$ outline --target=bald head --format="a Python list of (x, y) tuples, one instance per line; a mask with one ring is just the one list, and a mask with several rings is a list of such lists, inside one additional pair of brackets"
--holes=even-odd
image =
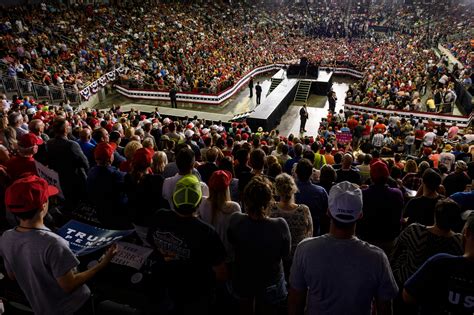
[(349, 169), (351, 167), (353, 160), (353, 156), (347, 153), (343, 156), (342, 163), (342, 168), (347, 169)]

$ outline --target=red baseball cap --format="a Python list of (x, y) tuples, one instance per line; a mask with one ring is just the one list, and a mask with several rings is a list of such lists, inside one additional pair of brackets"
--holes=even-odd
[(153, 150), (146, 148), (139, 148), (135, 153), (132, 160), (133, 165), (134, 165), (140, 168), (145, 168), (149, 167), (152, 161), (153, 156), (154, 152)]
[(370, 175), (373, 182), (378, 182), (385, 179), (389, 177), (390, 174), (387, 166), (384, 162), (379, 160), (372, 164), (371, 163), (370, 170)]
[(94, 153), (94, 157), (96, 160), (103, 161), (110, 160), (115, 150), (115, 146), (110, 143), (104, 142), (100, 142), (95, 148)]
[(18, 144), (20, 147), (25, 148), (29, 148), (34, 146), (35, 145), (39, 145), (43, 144), (43, 140), (32, 133), (28, 133), (20, 137)]
[(59, 190), (55, 187), (50, 185), (43, 179), (35, 175), (29, 175), (15, 181), (12, 185), (7, 188), (5, 194), (5, 203), (8, 210), (13, 213), (22, 213), (41, 208), (47, 201), (49, 197), (58, 194)]
[(213, 190), (220, 191), (224, 190), (230, 185), (232, 178), (232, 176), (230, 172), (223, 170), (218, 170), (213, 173), (210, 178), (208, 182), (208, 184), (209, 188)]

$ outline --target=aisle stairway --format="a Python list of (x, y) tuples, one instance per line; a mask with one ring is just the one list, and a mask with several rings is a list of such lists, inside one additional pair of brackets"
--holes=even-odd
[(268, 95), (284, 80), (280, 78), (271, 78), (271, 84), (267, 94)]
[(298, 86), (294, 101), (299, 102), (306, 102), (308, 98), (311, 88), (311, 81), (305, 80), (300, 80)]

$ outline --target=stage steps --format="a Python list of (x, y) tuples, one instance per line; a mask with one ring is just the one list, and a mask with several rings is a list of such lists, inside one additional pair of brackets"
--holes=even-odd
[(284, 80), (281, 78), (271, 78), (271, 84), (267, 94), (268, 95)]
[(310, 91), (312, 82), (307, 80), (300, 80), (298, 86), (295, 97), (294, 101), (299, 102), (306, 102), (309, 96)]

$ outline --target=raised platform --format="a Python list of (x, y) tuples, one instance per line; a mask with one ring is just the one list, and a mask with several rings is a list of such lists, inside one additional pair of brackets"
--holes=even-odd
[(247, 119), (248, 124), (252, 130), (257, 130), (258, 127), (262, 127), (265, 130), (270, 130), (277, 126), (281, 118), (285, 113), (292, 102), (296, 93), (299, 79), (291, 79), (285, 78), (270, 94), (261, 104), (256, 107), (254, 111)]

